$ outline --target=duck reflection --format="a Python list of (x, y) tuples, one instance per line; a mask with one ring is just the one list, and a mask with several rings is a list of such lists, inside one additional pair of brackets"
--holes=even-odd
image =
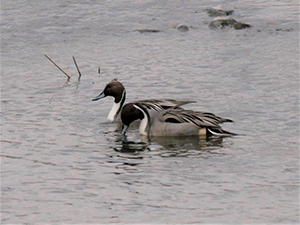
[(140, 151), (149, 151), (150, 149), (148, 147), (150, 144), (148, 140), (144, 141), (136, 141), (138, 142), (133, 141), (129, 141), (127, 140), (127, 136), (123, 135), (116, 135), (116, 137), (115, 142), (118, 147), (114, 147), (113, 149), (118, 152), (125, 153), (134, 154)]
[(157, 137), (151, 140), (151, 144), (162, 146), (157, 152), (158, 155), (162, 157), (192, 157), (190, 158), (196, 157), (200, 157), (205, 158), (209, 157), (213, 154), (222, 154), (218, 150), (222, 148), (222, 144), (223, 138), (219, 138), (201, 139), (198, 137), (167, 137), (163, 138), (161, 137), (157, 138)]
[(124, 153), (128, 153), (132, 154), (136, 153), (140, 151), (149, 151), (150, 149), (148, 148), (149, 144), (144, 142), (139, 142), (127, 141), (123, 141), (121, 147), (122, 148), (114, 148), (114, 150), (120, 152)]
[(151, 143), (153, 144), (157, 144), (168, 150), (175, 149), (186, 149), (203, 150), (208, 147), (222, 147), (223, 138), (204, 138), (202, 139), (197, 136), (191, 136), (187, 137), (155, 137), (151, 138)]
[(118, 138), (117, 142), (121, 143), (121, 146), (118, 148), (114, 148), (114, 150), (120, 152), (124, 153), (135, 154), (141, 151), (151, 151), (172, 152), (176, 155), (176, 153), (180, 153), (192, 151), (198, 150), (199, 154), (203, 152), (209, 152), (223, 147), (223, 138), (211, 138), (201, 139), (197, 136), (193, 137), (194, 136), (188, 137), (151, 137), (151, 138), (144, 136), (140, 136), (140, 140), (136, 142), (134, 141), (128, 141), (126, 136)]

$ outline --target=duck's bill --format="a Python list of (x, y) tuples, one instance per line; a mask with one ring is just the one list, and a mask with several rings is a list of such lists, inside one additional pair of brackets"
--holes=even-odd
[(92, 100), (92, 101), (96, 101), (106, 97), (103, 91), (102, 93), (101, 93), (93, 99)]
[(123, 125), (122, 128), (121, 134), (124, 135), (125, 135), (126, 131), (127, 131), (128, 127), (127, 125)]

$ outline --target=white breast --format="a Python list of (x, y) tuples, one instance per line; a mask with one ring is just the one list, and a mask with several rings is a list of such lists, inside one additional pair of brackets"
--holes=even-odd
[(114, 103), (109, 113), (107, 118), (108, 118), (109, 121), (114, 121), (117, 113), (119, 109), (121, 106), (121, 101), (118, 103)]

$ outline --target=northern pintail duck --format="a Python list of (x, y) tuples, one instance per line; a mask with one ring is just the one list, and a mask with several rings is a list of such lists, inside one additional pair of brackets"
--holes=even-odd
[[(107, 117), (109, 121), (113, 122), (118, 121), (120, 120), (120, 116), (121, 110), (125, 102), (126, 96), (126, 92), (125, 88), (122, 83), (118, 81), (118, 79), (114, 78), (111, 82), (107, 84), (102, 92), (96, 97), (91, 101), (96, 101), (104, 98), (108, 96), (110, 96), (114, 98), (114, 102), (112, 107)], [(143, 104), (146, 108), (152, 110), (149, 112), (159, 112), (159, 111), (171, 108), (178, 108), (183, 105), (190, 103), (194, 103), (196, 101), (180, 101), (169, 99), (149, 99), (145, 100), (141, 100), (137, 102)]]
[(138, 103), (129, 103), (124, 106), (121, 113), (121, 118), (123, 125), (122, 132), (123, 136), (132, 122), (136, 120), (141, 120), (139, 130), (140, 135), (157, 136), (203, 136), (208, 137), (213, 135), (225, 137), (234, 135), (235, 134), (226, 131), (221, 128), (219, 124), (225, 122), (233, 122), (232, 120), (219, 117), (211, 113), (199, 112), (190, 110), (176, 109), (171, 109), (163, 110), (153, 115), (150, 115), (147, 109), (142, 104)]

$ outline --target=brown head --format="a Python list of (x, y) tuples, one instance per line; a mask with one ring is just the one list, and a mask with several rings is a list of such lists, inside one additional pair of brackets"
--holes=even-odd
[(124, 87), (117, 79), (113, 79), (110, 83), (107, 84), (102, 92), (96, 97), (91, 101), (96, 101), (106, 97), (109, 96), (114, 97), (115, 99), (115, 103), (119, 103), (122, 100), (123, 94), (125, 98), (125, 96), (126, 92)]

